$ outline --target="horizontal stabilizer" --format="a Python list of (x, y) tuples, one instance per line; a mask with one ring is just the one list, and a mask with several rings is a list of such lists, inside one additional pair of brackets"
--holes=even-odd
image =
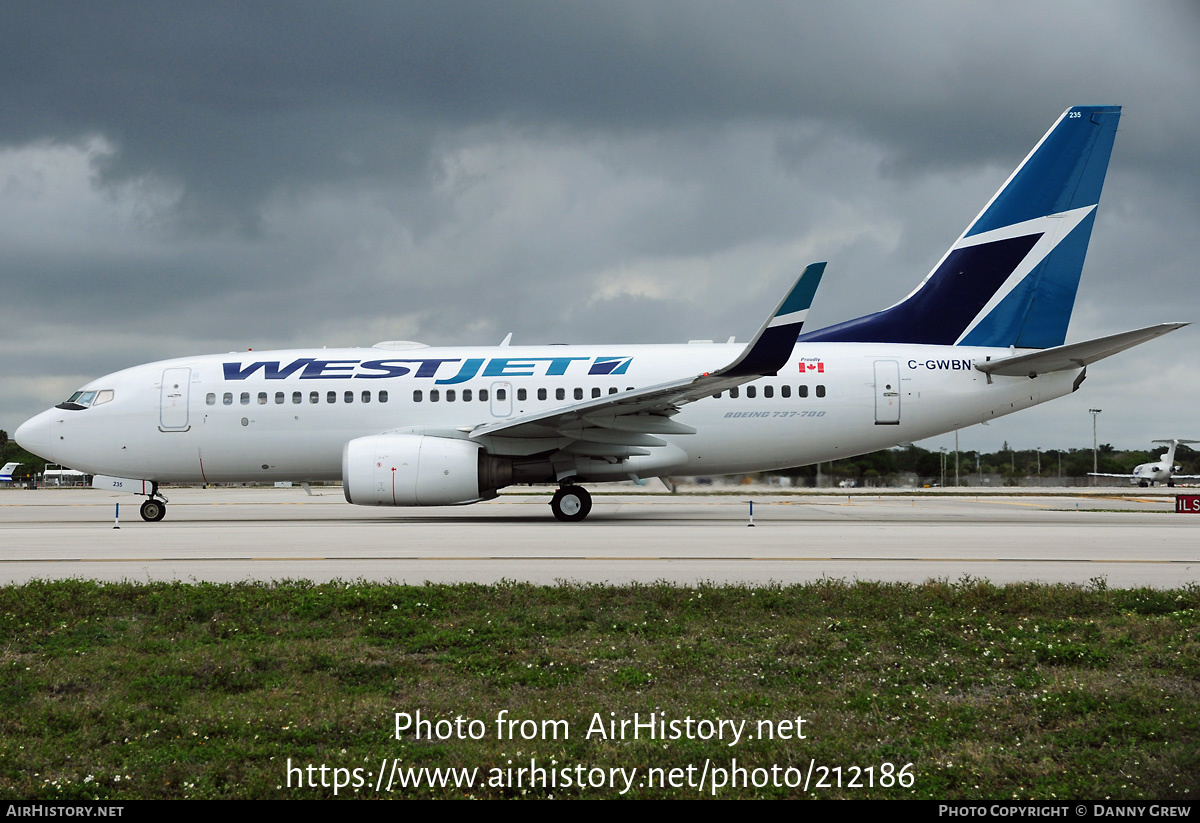
[(1081, 368), (1187, 325), (1187, 322), (1166, 323), (1086, 341), (976, 364), (975, 368), (988, 374), (1002, 376), (1022, 376), (1035, 377), (1040, 374)]

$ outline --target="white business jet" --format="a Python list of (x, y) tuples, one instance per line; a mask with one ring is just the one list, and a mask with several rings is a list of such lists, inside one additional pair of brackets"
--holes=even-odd
[(1089, 472), (1090, 476), (1127, 479), (1133, 484), (1143, 488), (1165, 483), (1168, 487), (1173, 487), (1176, 480), (1193, 480), (1200, 479), (1200, 475), (1179, 475), (1180, 467), (1173, 462), (1178, 444), (1193, 444), (1200, 441), (1184, 439), (1172, 439), (1170, 440), (1153, 440), (1152, 443), (1168, 444), (1168, 448), (1157, 461), (1137, 465), (1130, 474), (1120, 474)]
[(1090, 364), (1186, 324), (1169, 323), (1068, 345), (1064, 341), (1120, 113), (1118, 106), (1068, 108), (911, 295), (890, 308), (822, 330), (800, 334), (825, 264), (809, 265), (749, 344), (427, 347), (414, 343), (384, 343), (370, 349), (319, 349), (188, 357), (139, 366), (102, 377), (21, 426), (14, 435), (23, 448), (95, 475), (94, 485), (144, 495), (142, 518), (159, 521), (166, 513), (160, 483), (342, 481), (348, 502), (376, 506), (444, 506), (486, 501), (511, 484), (557, 483), (550, 507), (560, 521), (581, 521), (592, 508), (584, 483), (697, 474), (709, 475), (775, 470), (858, 455), (991, 420), (1078, 390)]

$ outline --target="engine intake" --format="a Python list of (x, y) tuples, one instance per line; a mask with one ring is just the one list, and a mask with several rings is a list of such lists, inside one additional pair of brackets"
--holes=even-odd
[(497, 489), (511, 482), (511, 463), (491, 456), (478, 444), (468, 440), (409, 434), (385, 434), (354, 439), (347, 443), (343, 452), (343, 482), (345, 498), (352, 504), (384, 506), (432, 506), (465, 504), (496, 497)]

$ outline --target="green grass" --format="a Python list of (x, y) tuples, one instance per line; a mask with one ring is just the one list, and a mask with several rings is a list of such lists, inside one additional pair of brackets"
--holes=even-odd
[[(749, 781), (775, 775), (826, 784), (723, 786), (717, 797), (899, 797), (975, 799), (1196, 799), (1200, 787), (1200, 587), (1163, 591), (1034, 585), (998, 586), (968, 579), (919, 585), (826, 582), (788, 587), (671, 586), (391, 585), (341, 583), (105, 585), (77, 580), (0, 588), (0, 796), (7, 799), (332, 797), (334, 775), (363, 784), (338, 789), (338, 797), (373, 797), (380, 768), (479, 768), (480, 781), (469, 788), (392, 788), (392, 797), (617, 796), (619, 789), (562, 787), (562, 769), (639, 769), (629, 797), (711, 797), (713, 768), (742, 766)], [(663, 740), (585, 736), (592, 724), (633, 719), (635, 715), (692, 724), (692, 735)], [(479, 721), (480, 737), (396, 734), (396, 713), (416, 714), (448, 730), (456, 718)], [(696, 739), (697, 722), (746, 721), (741, 741)], [(531, 760), (559, 774), (559, 787), (508, 785)], [(805, 739), (757, 739), (759, 721), (775, 724), (802, 717)], [(642, 786), (653, 768), (692, 777), (692, 786)], [(500, 713), (528, 729), (532, 739), (500, 739), (496, 721)], [(485, 785), (493, 768), (501, 770), (505, 785)], [(704, 789), (693, 786), (707, 764)]]

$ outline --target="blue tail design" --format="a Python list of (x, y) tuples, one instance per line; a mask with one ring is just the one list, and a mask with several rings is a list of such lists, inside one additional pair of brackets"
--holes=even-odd
[(801, 342), (883, 342), (1030, 348), (1047, 348), (1063, 344), (1119, 120), (1120, 106), (1079, 106), (1066, 110), (926, 278), (908, 297), (888, 309), (799, 336)]

